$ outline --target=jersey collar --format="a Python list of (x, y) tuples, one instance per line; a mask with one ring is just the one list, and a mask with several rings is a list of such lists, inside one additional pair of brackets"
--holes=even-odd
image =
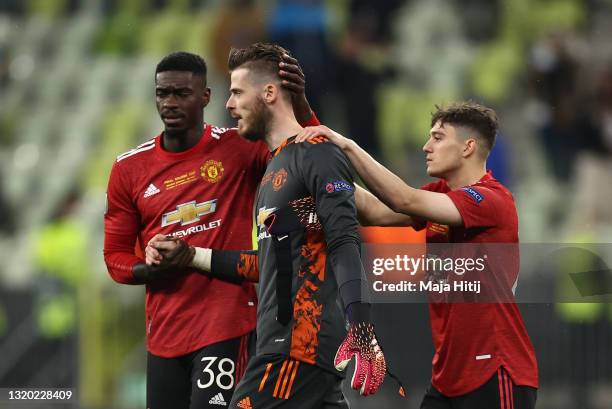
[[(494, 180), (495, 180), (491, 170), (487, 170), (485, 174), (475, 183), (471, 185), (466, 185), (468, 186), (472, 186), (479, 183), (488, 182)], [(451, 190), (446, 180), (445, 179), (441, 179), (442, 182), (445, 188), (450, 191)], [(462, 186), (460, 189), (467, 186)]]
[(201, 152), (203, 148), (206, 144), (209, 139), (212, 130), (212, 126), (205, 123), (203, 133), (198, 143), (189, 149), (185, 151), (179, 152), (169, 152), (163, 149), (161, 145), (162, 145), (161, 140), (163, 133), (159, 134), (155, 139), (155, 148), (156, 154), (165, 159), (173, 160), (177, 160), (186, 159), (198, 152)]
[(272, 156), (272, 157), (276, 157), (285, 147), (294, 141), (297, 135), (293, 135), (281, 143), (281, 145), (271, 152)]

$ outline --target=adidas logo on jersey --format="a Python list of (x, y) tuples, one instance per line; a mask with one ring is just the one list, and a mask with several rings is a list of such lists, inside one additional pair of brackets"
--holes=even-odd
[(151, 183), (146, 190), (144, 194), (144, 198), (147, 198), (156, 194), (160, 192), (160, 191), (155, 185)]
[(250, 399), (247, 395), (247, 397), (243, 399), (236, 404), (238, 408), (245, 409), (253, 409), (253, 407), (251, 405)]
[(223, 396), (222, 393), (219, 392), (218, 394), (214, 396), (209, 400), (209, 404), (214, 405), (227, 406), (227, 402), (225, 401)]

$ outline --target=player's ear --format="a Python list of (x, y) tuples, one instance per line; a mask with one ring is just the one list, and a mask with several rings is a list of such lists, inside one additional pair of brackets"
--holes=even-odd
[(209, 104), (211, 96), (211, 90), (209, 87), (205, 87), (204, 91), (202, 95), (202, 100), (203, 108), (207, 106)]
[(279, 96), (279, 94), (278, 96), (280, 90), (274, 84), (270, 83), (269, 83), (265, 85), (263, 94), (263, 98), (265, 102), (269, 104), (274, 102)]
[(475, 138), (467, 138), (464, 143), (463, 152), (463, 157), (468, 157), (472, 155), (476, 151), (477, 147), (477, 143)]

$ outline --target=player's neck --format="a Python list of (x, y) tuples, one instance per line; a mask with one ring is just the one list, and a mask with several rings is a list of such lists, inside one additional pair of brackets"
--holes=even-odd
[(265, 140), (270, 150), (272, 151), (279, 147), (286, 139), (297, 134), (303, 129), (297, 121), (292, 110), (288, 112), (285, 108), (272, 113), (272, 117), (268, 124), (267, 134)]
[(185, 151), (195, 146), (201, 139), (204, 127), (203, 120), (200, 125), (180, 133), (164, 132), (162, 138), (162, 146), (164, 150), (173, 153)]
[(486, 163), (467, 165), (463, 167), (458, 169), (443, 179), (447, 180), (446, 181), (450, 189), (453, 190), (466, 186), (472, 185), (478, 182), (486, 173)]

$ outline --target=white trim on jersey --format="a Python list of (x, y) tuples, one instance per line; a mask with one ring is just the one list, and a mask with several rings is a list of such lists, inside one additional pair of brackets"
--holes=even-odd
[(213, 126), (211, 132), (211, 136), (215, 139), (220, 140), (222, 134), (224, 134), (231, 130), (237, 130), (237, 128), (229, 128)]
[(513, 295), (516, 295), (516, 290), (518, 283), (518, 279), (519, 281), (518, 273), (514, 283), (512, 287), (512, 291)]
[(121, 154), (117, 156), (117, 162), (141, 152), (143, 152), (151, 149), (155, 147), (155, 139), (152, 139), (140, 145), (135, 148)]

